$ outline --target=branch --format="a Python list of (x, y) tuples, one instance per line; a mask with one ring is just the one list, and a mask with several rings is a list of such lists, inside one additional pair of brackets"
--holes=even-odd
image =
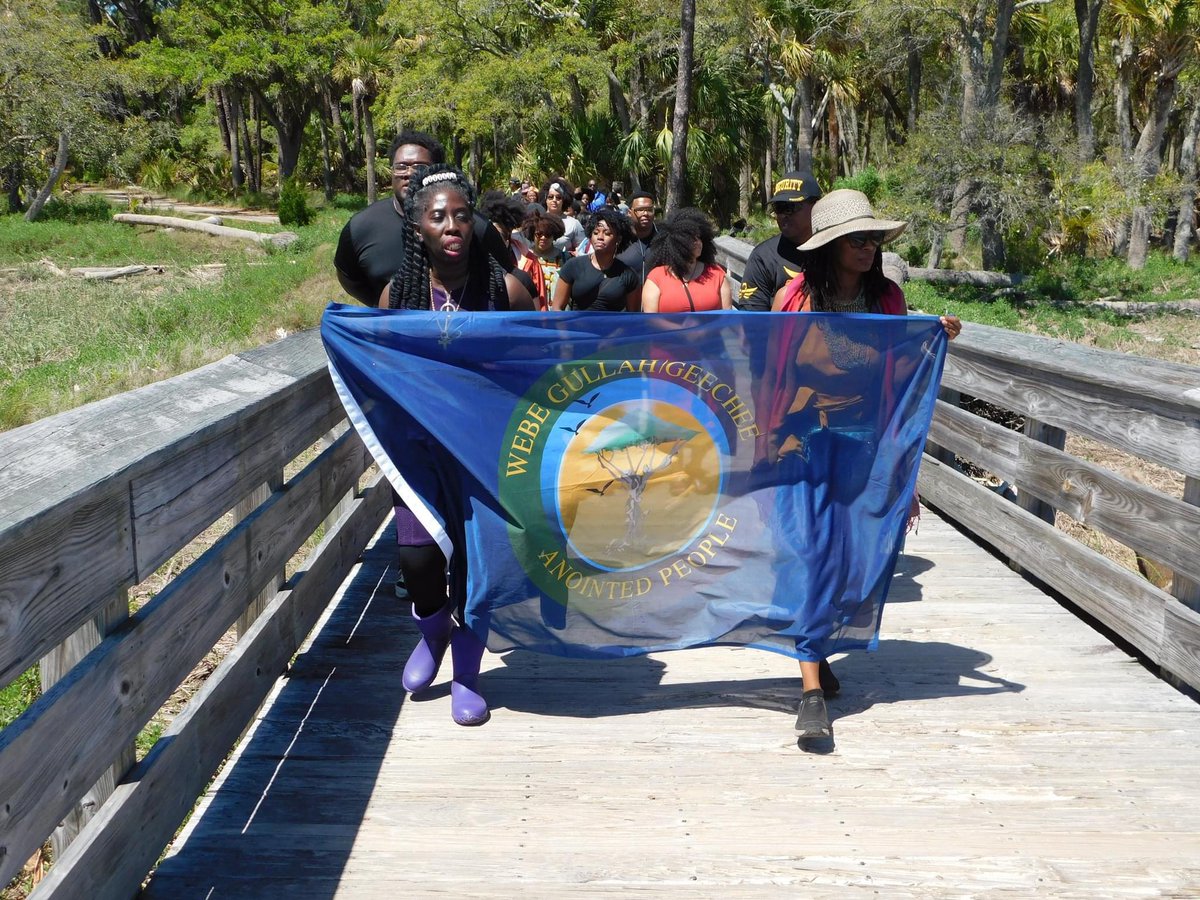
[(1038, 5), (1044, 5), (1054, 1), (1052, 0), (1021, 0), (1021, 2), (1016, 3), (1013, 9), (1015, 12), (1027, 7)]

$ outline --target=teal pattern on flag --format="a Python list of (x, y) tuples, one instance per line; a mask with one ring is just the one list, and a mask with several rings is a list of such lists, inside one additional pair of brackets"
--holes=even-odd
[(946, 334), (934, 316), (718, 313), (667, 314), (395, 312), (332, 304), (320, 326), (332, 376), (351, 420), (382, 469), (451, 561), (451, 589), (464, 606), (464, 619), (496, 651), (517, 648), (568, 656), (613, 657), (720, 643), (760, 647), (803, 659), (819, 659), (837, 651), (876, 646), (882, 610), (903, 538), (946, 351)]

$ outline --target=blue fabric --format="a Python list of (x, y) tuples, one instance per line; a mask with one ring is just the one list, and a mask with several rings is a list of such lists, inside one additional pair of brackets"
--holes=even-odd
[(401, 312), (334, 305), (324, 315), (321, 328), (333, 377), (352, 421), (387, 476), (451, 560), (452, 588), (465, 604), (465, 620), (496, 652), (516, 647), (568, 656), (611, 657), (712, 644), (752, 645), (812, 661), (851, 648), (873, 648), (903, 533), (945, 357), (946, 335), (935, 317), (717, 312), (679, 315)]

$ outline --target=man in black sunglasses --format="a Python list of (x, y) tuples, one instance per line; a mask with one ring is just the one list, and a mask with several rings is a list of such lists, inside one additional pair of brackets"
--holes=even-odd
[(788, 173), (776, 183), (769, 204), (780, 231), (779, 236), (769, 238), (755, 247), (748, 258), (735, 304), (737, 309), (752, 311), (769, 311), (776, 292), (799, 273), (800, 251), (796, 248), (811, 237), (811, 208), (823, 193), (811, 171), (796, 171)]

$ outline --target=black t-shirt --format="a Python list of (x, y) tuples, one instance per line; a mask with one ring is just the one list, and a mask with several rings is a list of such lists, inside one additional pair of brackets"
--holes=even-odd
[(802, 256), (795, 243), (780, 236), (765, 240), (754, 248), (747, 261), (738, 293), (734, 300), (735, 307), (740, 310), (757, 311), (769, 311), (776, 292), (799, 273)]
[(615, 259), (605, 271), (598, 270), (593, 264), (591, 256), (576, 256), (566, 261), (559, 271), (559, 279), (571, 286), (567, 308), (573, 310), (611, 311), (622, 312), (627, 310), (626, 296), (640, 287), (640, 280), (636, 272), (619, 259)]
[(631, 244), (621, 253), (616, 257), (639, 275), (640, 283), (644, 283), (646, 275), (651, 267), (651, 261), (650, 246), (657, 232), (655, 227), (645, 240), (635, 237)]
[[(355, 214), (344, 227), (340, 235), (334, 261), (343, 288), (358, 301), (369, 306), (376, 306), (382, 289), (403, 264), (405, 241), (412, 232), (406, 221), (395, 209), (393, 197), (389, 195)], [(501, 236), (486, 218), (476, 211), (473, 229), (473, 240), (479, 242), (508, 272), (514, 268), (514, 261)]]

